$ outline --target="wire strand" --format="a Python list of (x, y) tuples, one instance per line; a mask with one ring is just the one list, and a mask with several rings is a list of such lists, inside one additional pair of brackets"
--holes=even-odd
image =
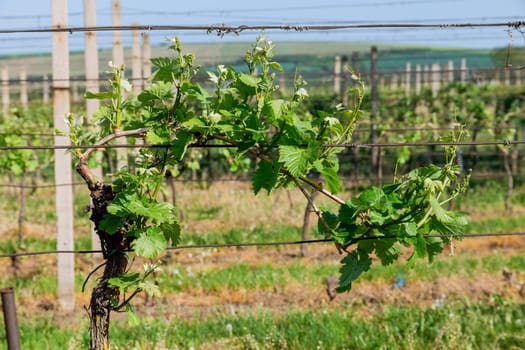
[[(166, 250), (171, 251), (191, 249), (224, 248), (257, 247), (291, 245), (311, 244), (330, 243), (336, 243), (330, 239), (314, 239), (312, 240), (284, 241), (266, 242), (252, 242), (230, 243), (208, 244), (181, 245), (167, 248)], [(12, 258), (30, 256), (46, 255), (65, 254), (93, 254), (102, 253), (102, 250), (51, 250), (47, 251), (43, 251), (25, 252), (0, 254), (0, 258)], [(456, 234), (434, 234), (424, 235), (424, 238), (448, 238), (452, 237), (461, 238), (479, 238), (511, 236), (525, 236), (525, 232), (510, 232), (506, 233), (476, 233), (460, 235)], [(355, 239), (351, 242), (355, 243), (366, 240), (394, 239), (398, 236), (375, 236), (371, 237), (361, 237)]]
[(143, 25), (121, 26), (103, 26), (81, 27), (45, 28), (9, 29), (0, 29), (0, 34), (29, 33), (53, 33), (64, 32), (72, 34), (76, 32), (93, 32), (116, 31), (131, 31), (135, 30), (148, 31), (205, 31), (209, 34), (214, 32), (221, 36), (229, 33), (238, 34), (246, 30), (260, 31), (273, 30), (302, 32), (303, 31), (323, 31), (347, 29), (377, 29), (384, 28), (388, 29), (401, 28), (467, 28), (500, 27), (519, 28), (525, 25), (525, 21), (507, 21), (509, 22), (467, 23), (383, 23), (361, 24), (316, 25), (242, 25), (238, 26), (216, 25)]
[[(331, 144), (323, 144), (322, 147), (343, 148), (364, 148), (387, 147), (399, 148), (400, 147), (422, 147), (445, 146), (508, 146), (525, 144), (525, 140), (501, 140), (499, 141), (471, 141), (449, 142), (394, 142), (372, 143), (353, 143)], [(128, 144), (111, 144), (109, 145), (38, 145), (10, 146), (0, 146), (0, 151), (35, 150), (63, 150), (86, 149), (105, 149), (128, 148), (172, 148), (171, 144), (152, 144), (148, 145)], [(227, 144), (193, 144), (188, 147), (195, 148), (235, 148), (238, 146)], [(56, 136), (64, 137), (62, 134)]]

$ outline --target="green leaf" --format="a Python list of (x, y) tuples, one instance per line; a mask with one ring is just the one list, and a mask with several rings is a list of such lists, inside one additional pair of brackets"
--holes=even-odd
[(451, 219), (449, 222), (444, 221), (440, 221), (435, 217), (430, 218), (430, 226), (431, 230), (444, 234), (448, 234), (452, 235), (457, 236), (464, 234), (466, 230), (467, 224), (468, 224), (466, 218), (463, 213), (459, 213), (449, 212), (448, 214)]
[(169, 82), (158, 81), (152, 85), (149, 89), (145, 90), (138, 95), (138, 100), (142, 102), (148, 102), (154, 100), (159, 100), (169, 102), (173, 97), (173, 83)]
[(260, 81), (260, 78), (249, 74), (241, 73), (238, 78), (244, 84), (250, 87), (257, 88)]
[(125, 310), (126, 312), (128, 325), (131, 327), (136, 327), (140, 325), (140, 319), (136, 312), (134, 310), (130, 303), (126, 304)]
[(119, 192), (115, 197), (112, 202), (108, 205), (107, 209), (108, 213), (115, 216), (126, 217), (133, 213), (128, 209), (131, 203), (139, 202), (138, 196), (135, 194), (131, 194), (123, 192)]
[(429, 197), (429, 203), (432, 209), (437, 220), (442, 223), (451, 223), (453, 220), (449, 212), (442, 208), (436, 197), (435, 197), (431, 195)]
[(266, 104), (263, 110), (266, 113), (270, 115), (275, 119), (280, 119), (283, 111), (283, 107), (285, 103), (285, 101), (281, 99), (275, 99), (277, 100), (272, 100), (266, 103)]
[(355, 217), (358, 211), (351, 201), (347, 201), (344, 205), (341, 205), (339, 209), (338, 218), (340, 221), (349, 225), (354, 225), (356, 220), (356, 218)]
[(160, 228), (164, 235), (167, 241), (170, 240), (172, 245), (176, 245), (178, 244), (180, 240), (180, 236), (181, 228), (178, 222), (165, 222), (160, 225)]
[(118, 288), (121, 292), (125, 292), (131, 287), (136, 287), (141, 278), (140, 274), (136, 272), (131, 273), (125, 273), (120, 275), (116, 277), (113, 277), (108, 280), (108, 286), (111, 288)]
[(324, 178), (329, 191), (334, 194), (336, 194), (341, 191), (342, 187), (342, 184), (340, 179), (335, 168), (326, 168), (326, 167), (319, 170), (321, 174)]
[(111, 99), (115, 97), (116, 97), (115, 93), (111, 91), (106, 92), (102, 92), (94, 93), (96, 92), (87, 91), (85, 94), (85, 98), (90, 99)]
[(99, 228), (109, 234), (113, 234), (117, 232), (121, 227), (123, 227), (127, 220), (127, 218), (113, 215), (108, 213), (108, 214), (104, 215), (103, 219), (99, 222)]
[(169, 142), (169, 134), (168, 130), (164, 129), (160, 129), (154, 130), (156, 129), (151, 129), (147, 131), (146, 137), (148, 142), (152, 144), (165, 144)]
[(382, 239), (380, 238), (375, 240), (375, 251), (376, 255), (381, 261), (382, 265), (388, 265), (392, 263), (397, 260), (401, 251), (395, 239)]
[(139, 282), (138, 287), (139, 288), (147, 294), (152, 297), (159, 297), (162, 295), (161, 294), (159, 286), (151, 282), (147, 281), (141, 281), (143, 282)]
[(320, 217), (318, 220), (318, 229), (319, 233), (323, 234), (326, 236), (330, 235), (337, 227), (339, 222), (337, 215), (329, 211), (324, 211), (321, 213), (322, 221)]
[(276, 161), (272, 162), (263, 160), (258, 163), (257, 168), (253, 175), (252, 180), (252, 186), (255, 196), (262, 188), (266, 189), (269, 195), (272, 190), (276, 185), (281, 165)]
[(154, 258), (158, 256), (162, 251), (166, 249), (167, 245), (166, 239), (163, 233), (159, 227), (148, 227), (139, 237), (132, 242), (132, 247), (137, 255), (147, 258)]
[(339, 284), (335, 291), (340, 292), (350, 291), (352, 286), (352, 282), (356, 280), (361, 274), (369, 270), (371, 265), (372, 261), (367, 253), (363, 251), (358, 248), (354, 250), (341, 260), (342, 266), (340, 269), (340, 273)]
[(166, 202), (156, 203), (147, 203), (145, 204), (138, 200), (136, 201), (130, 202), (127, 208), (131, 213), (140, 216), (145, 217), (152, 220), (157, 223), (161, 223), (171, 221), (173, 217), (173, 210), (174, 208), (172, 204)]
[(444, 242), (443, 238), (437, 237), (431, 237), (426, 239), (427, 246), (428, 260), (431, 264), (432, 263), (436, 255), (440, 254), (443, 250), (445, 242)]
[(285, 166), (291, 174), (292, 176), (297, 177), (304, 175), (311, 165), (318, 157), (320, 148), (319, 144), (315, 143), (306, 148), (303, 148), (295, 146), (289, 146), (283, 145), (279, 146), (279, 161), (283, 162)]
[(193, 140), (193, 135), (189, 132), (185, 130), (182, 130), (177, 133), (175, 137), (171, 142), (171, 150), (175, 159), (181, 161), (189, 145)]
[(379, 188), (374, 186), (362, 192), (359, 196), (352, 198), (351, 202), (357, 207), (363, 209), (374, 208), (379, 208), (382, 200), (385, 196), (381, 188)]

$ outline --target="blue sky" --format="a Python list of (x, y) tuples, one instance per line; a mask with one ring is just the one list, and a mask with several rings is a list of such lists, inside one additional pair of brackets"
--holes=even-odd
[[(122, 0), (122, 25), (130, 25), (135, 22), (144, 25), (205, 25), (224, 24), (233, 26), (242, 25), (298, 25), (366, 23), (481, 23), (525, 20), (525, 0), (326, 0), (322, 1), (300, 0), (267, 0), (258, 2), (233, 0), (170, 1), (152, 0)], [(506, 27), (491, 28), (437, 29), (360, 29), (316, 32), (310, 31), (301, 33), (277, 31), (267, 31), (267, 35), (274, 41), (343, 41), (424, 45), (450, 47), (489, 48), (506, 46), (512, 39), (514, 45), (524, 46), (525, 37), (515, 29), (510, 37)], [(0, 29), (50, 27), (51, 0), (0, 0)], [(0, 53), (49, 51), (49, 34), (0, 34)], [(223, 38), (203, 32), (153, 32), (152, 39), (153, 44), (161, 44), (167, 37), (180, 36), (183, 42), (223, 41), (230, 40), (251, 41), (257, 33), (243, 32), (240, 36), (230, 35)], [(83, 26), (83, 0), (69, 1), (69, 26)], [(97, 25), (111, 25), (111, 0), (97, 0)], [(83, 46), (83, 34), (75, 33), (70, 36), (71, 50), (81, 50)], [(111, 33), (99, 33), (98, 39), (100, 47), (110, 47)], [(130, 34), (124, 34), (125, 45), (130, 43)]]

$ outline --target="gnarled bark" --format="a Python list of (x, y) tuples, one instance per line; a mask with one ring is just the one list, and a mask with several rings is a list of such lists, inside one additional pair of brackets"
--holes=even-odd
[(129, 247), (129, 242), (123, 229), (111, 235), (100, 229), (100, 223), (107, 211), (107, 207), (113, 199), (114, 195), (111, 186), (102, 184), (96, 180), (87, 165), (86, 159), (81, 157), (77, 170), (89, 187), (93, 207), (90, 219), (94, 223), (95, 229), (101, 241), (101, 245), (105, 262), (105, 266), (103, 275), (97, 285), (93, 290), (89, 306), (91, 322), (90, 333), (91, 338), (90, 343), (90, 350), (96, 350), (109, 349), (109, 333), (110, 315), (111, 311), (119, 302), (120, 294), (118, 288), (113, 288), (109, 287), (108, 282), (112, 277), (116, 277), (124, 273), (127, 267), (128, 263), (126, 252)]

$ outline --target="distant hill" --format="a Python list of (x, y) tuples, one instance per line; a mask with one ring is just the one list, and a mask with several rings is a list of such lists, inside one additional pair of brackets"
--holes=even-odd
[[(364, 72), (370, 70), (370, 44), (341, 42), (276, 42), (276, 55), (275, 59), (281, 63), (287, 72), (314, 73), (324, 74), (333, 72), (334, 55), (346, 55), (351, 63), (351, 55), (356, 51), (359, 56), (358, 69)], [(489, 68), (493, 66), (489, 50), (449, 49), (425, 47), (403, 47), (391, 45), (377, 45), (379, 52), (378, 68), (380, 72), (403, 71), (406, 63), (426, 65), (437, 63), (443, 64), (452, 59), (455, 67), (459, 67), (459, 63), (462, 58), (466, 58), (468, 67), (472, 69)], [(198, 64), (202, 65), (205, 69), (218, 64), (226, 64), (241, 65), (246, 51), (252, 44), (245, 42), (226, 42), (221, 44), (195, 43), (183, 44), (186, 52), (192, 52), (196, 55)], [(8, 65), (11, 78), (17, 78), (20, 66), (26, 66), (28, 77), (38, 77), (44, 75), (51, 75), (51, 54), (46, 54), (34, 55), (0, 56), (0, 65)], [(84, 59), (83, 52), (72, 52), (70, 58), (70, 64), (71, 76), (84, 76)], [(107, 64), (111, 59), (111, 49), (107, 49), (99, 51), (99, 63), (100, 71), (104, 72), (107, 68)], [(152, 57), (170, 55), (166, 46), (152, 47)], [(131, 51), (128, 47), (125, 51), (125, 56), (129, 59)], [(130, 68), (130, 61), (125, 63)]]

